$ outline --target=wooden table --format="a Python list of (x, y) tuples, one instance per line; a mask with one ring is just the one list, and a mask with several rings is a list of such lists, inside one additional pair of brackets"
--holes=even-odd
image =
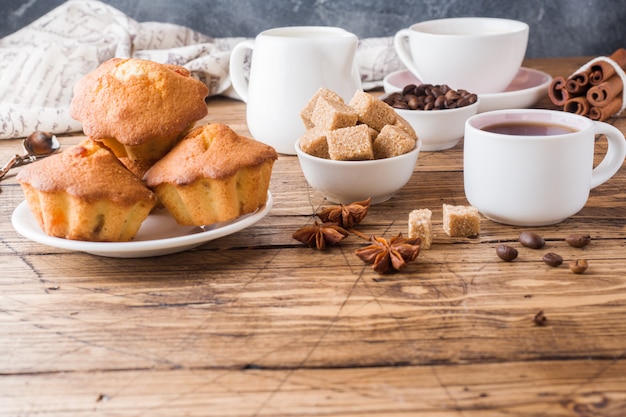
[[(372, 207), (359, 231), (389, 238), (407, 230), (408, 212), (419, 207), (433, 210), (434, 243), (401, 273), (380, 276), (353, 254), (367, 242), (353, 236), (326, 252), (313, 250), (292, 239), (292, 232), (312, 222), (312, 213), (328, 203), (304, 181), (296, 156), (281, 156), (275, 165), (271, 186), (275, 204), (268, 216), (251, 228), (182, 253), (150, 258), (116, 259), (56, 249), (29, 241), (13, 231), (9, 217), (24, 196), (12, 173), (0, 183), (0, 310), (0, 415), (5, 416), (397, 416), (626, 416), (626, 170), (593, 191), (584, 210), (561, 224), (533, 229), (548, 241), (543, 251), (523, 248), (516, 241), (521, 229), (483, 220), (479, 239), (449, 238), (442, 231), (442, 204), (467, 204), (463, 189), (461, 144), (449, 151), (421, 153), (411, 181), (392, 200)], [(223, 98), (210, 99), (208, 121), (225, 123), (247, 135), (243, 103)], [(569, 75), (588, 58), (528, 60), (525, 65), (556, 75)], [(560, 253), (566, 261), (585, 258), (591, 266), (582, 276), (571, 273), (567, 266), (549, 268), (540, 258), (548, 251)], [(505, 241), (521, 250), (517, 261), (506, 263), (496, 257), (495, 246)], [(571, 233), (590, 233), (593, 242), (583, 250), (570, 247), (563, 240)], [(0, 142), (0, 162), (21, 150), (19, 140)], [(613, 118), (610, 122), (626, 133), (626, 118)], [(79, 142), (80, 135), (60, 138), (64, 146)], [(538, 326), (533, 317), (542, 310), (548, 321)], [(546, 98), (538, 107), (553, 107)]]

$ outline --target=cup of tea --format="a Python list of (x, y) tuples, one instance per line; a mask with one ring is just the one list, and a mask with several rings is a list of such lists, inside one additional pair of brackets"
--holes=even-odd
[[(485, 217), (500, 223), (519, 226), (541, 226), (559, 223), (581, 210), (587, 202), (590, 191), (613, 177), (621, 167), (626, 156), (626, 142), (622, 132), (607, 123), (594, 121), (582, 116), (562, 111), (535, 109), (511, 109), (480, 113), (468, 119), (465, 125), (464, 148), (464, 189), (469, 203), (477, 208)], [(605, 135), (608, 145), (607, 151), (600, 163), (594, 169), (595, 135)]]
[(394, 40), (395, 49), (400, 59), (411, 72), (424, 83), (437, 84), (447, 84), (456, 89), (463, 89), (479, 94), (503, 92), (517, 74), (526, 52), (530, 27), (524, 22), (507, 19), (479, 17), (462, 17), (432, 20), (413, 24), (409, 29), (403, 29), (396, 33)]
[[(253, 137), (275, 148), (278, 152), (286, 154), (295, 154), (295, 143), (305, 131), (305, 127), (300, 117), (300, 112), (319, 89), (325, 87), (335, 92), (348, 102), (357, 90), (361, 89), (361, 81), (356, 56), (358, 41), (357, 36), (341, 28), (318, 26), (295, 26), (270, 29), (260, 33), (254, 40), (245, 40), (234, 47), (230, 57), (230, 75), (233, 88), (246, 104), (246, 115), (248, 127)], [(251, 53), (250, 70), (248, 79), (245, 69), (248, 53)]]

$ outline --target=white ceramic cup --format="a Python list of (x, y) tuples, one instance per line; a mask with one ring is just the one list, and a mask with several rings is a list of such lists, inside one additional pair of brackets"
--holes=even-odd
[(461, 17), (426, 21), (414, 24), (409, 29), (403, 29), (396, 33), (394, 40), (394, 46), (399, 57), (409, 70), (424, 83), (437, 84), (446, 84), (456, 89), (464, 89), (477, 94), (502, 92), (511, 83), (521, 66), (528, 44), (529, 27), (526, 23), (508, 19), (473, 17)]
[[(356, 57), (358, 41), (356, 35), (337, 27), (295, 26), (267, 30), (261, 33), (253, 40), (247, 40), (235, 46), (230, 56), (230, 74), (233, 87), (238, 95), (247, 103), (246, 114), (248, 127), (253, 137), (275, 148), (279, 153), (294, 154), (294, 144), (306, 129), (299, 114), (320, 87), (325, 87), (339, 94), (344, 100), (349, 101), (357, 90), (361, 89), (361, 82)], [(244, 66), (247, 55), (252, 50), (252, 55), (248, 80)]]
[[(474, 206), (486, 217), (500, 223), (519, 226), (541, 226), (559, 223), (581, 210), (587, 202), (590, 190), (609, 180), (622, 166), (626, 153), (626, 142), (622, 133), (614, 127), (606, 123), (593, 121), (585, 117), (561, 111), (530, 109), (515, 109), (481, 113), (466, 120), (464, 142), (464, 184), (466, 196), (470, 204)], [(556, 125), (568, 128), (570, 132), (552, 135), (540, 134), (509, 134), (488, 132), (490, 126), (506, 124), (515, 125), (524, 124)], [(595, 135), (606, 135), (608, 149), (601, 162), (594, 168), (594, 151)]]

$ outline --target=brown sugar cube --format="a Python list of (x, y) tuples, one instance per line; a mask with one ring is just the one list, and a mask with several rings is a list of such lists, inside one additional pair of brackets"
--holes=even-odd
[(415, 140), (419, 139), (414, 129), (408, 121), (400, 115), (396, 114), (396, 121), (394, 125), (399, 127), (406, 132), (409, 136)]
[(343, 98), (333, 91), (323, 87), (317, 91), (307, 104), (302, 110), (300, 114), (302, 120), (304, 124), (306, 129), (310, 129), (314, 127), (314, 123), (310, 120), (317, 102), (318, 98), (323, 97), (330, 100), (345, 104)]
[(388, 158), (404, 154), (409, 152), (415, 148), (416, 141), (411, 137), (401, 128), (395, 125), (385, 125), (382, 129), (373, 142), (374, 155), (376, 159)]
[(362, 124), (356, 126), (348, 127), (331, 131), (328, 132), (327, 140), (330, 159), (337, 160), (365, 160), (374, 159), (370, 129), (367, 125)]
[(366, 124), (379, 131), (386, 125), (394, 124), (396, 122), (397, 114), (393, 108), (381, 100), (365, 92), (358, 90), (352, 98), (349, 104), (356, 112), (359, 118), (359, 122)]
[(432, 243), (432, 225), (431, 221), (432, 213), (430, 209), (419, 209), (411, 211), (409, 214), (408, 227), (408, 238), (421, 238), (420, 248), (429, 249)]
[(356, 125), (358, 118), (358, 116), (354, 110), (343, 102), (341, 102), (321, 96), (318, 98), (310, 119), (314, 126), (319, 129), (334, 130)]
[(377, 138), (377, 137), (379, 133), (380, 132), (370, 127), (369, 128), (370, 135), (372, 142)]
[(446, 234), (451, 237), (474, 237), (480, 235), (480, 216), (478, 210), (472, 206), (454, 206), (446, 204), (443, 204), (443, 228)]
[(301, 149), (308, 154), (318, 157), (328, 159), (330, 158), (328, 150), (327, 131), (321, 129), (313, 128), (308, 130), (301, 136), (299, 144)]

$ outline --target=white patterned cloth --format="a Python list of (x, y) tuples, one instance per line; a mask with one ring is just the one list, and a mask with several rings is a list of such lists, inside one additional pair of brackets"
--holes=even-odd
[[(70, 117), (69, 110), (74, 84), (81, 78), (107, 60), (114, 57), (126, 58), (130, 57), (180, 65), (190, 70), (193, 76), (208, 85), (210, 95), (223, 95), (238, 98), (231, 87), (228, 72), (230, 52), (234, 46), (246, 38), (213, 38), (183, 26), (157, 22), (136, 22), (117, 9), (95, 0), (70, 0), (24, 28), (0, 40), (0, 139), (24, 137), (38, 130), (58, 134), (82, 131), (81, 124)], [(403, 67), (395, 55), (392, 38), (370, 38), (361, 40), (356, 53), (364, 89), (380, 86), (385, 75)]]

